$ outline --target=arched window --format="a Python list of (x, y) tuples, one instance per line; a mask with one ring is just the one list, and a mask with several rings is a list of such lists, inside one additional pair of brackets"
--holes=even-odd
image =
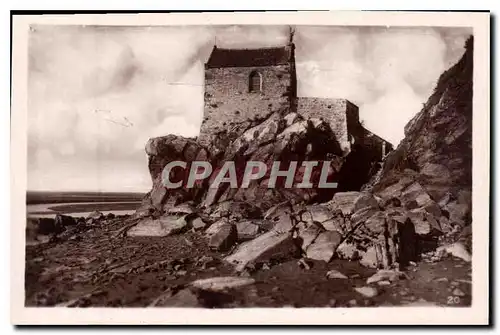
[(253, 71), (250, 73), (249, 80), (249, 92), (261, 92), (262, 90), (262, 76), (259, 72), (255, 71)]

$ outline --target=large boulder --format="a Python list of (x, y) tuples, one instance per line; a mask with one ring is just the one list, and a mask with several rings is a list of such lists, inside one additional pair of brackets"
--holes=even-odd
[(210, 237), (209, 242), (209, 248), (214, 250), (221, 251), (228, 251), (234, 244), (238, 239), (238, 234), (236, 228), (236, 226), (230, 223), (224, 223), (218, 227), (218, 230)]
[(292, 238), (292, 235), (288, 233), (282, 233), (274, 231), (269, 231), (250, 241), (244, 243), (238, 246), (234, 253), (225, 258), (226, 261), (233, 265), (237, 271), (243, 271), (249, 264), (253, 264), (275, 260), (287, 259), (296, 254), (298, 250)]
[(193, 282), (189, 285), (192, 287), (203, 290), (219, 292), (220, 291), (225, 291), (229, 289), (233, 289), (242, 287), (254, 284), (255, 280), (251, 278), (241, 277), (214, 277), (212, 278), (200, 279)]
[(101, 212), (97, 210), (96, 210), (92, 212), (87, 216), (87, 220), (94, 220), (92, 221), (100, 220), (104, 218), (104, 214)]
[(306, 248), (306, 256), (311, 259), (324, 261), (329, 262), (333, 257), (335, 253), (337, 248), (342, 241), (342, 235), (335, 231), (324, 231), (319, 234), (316, 238), (313, 243)]
[(258, 235), (260, 230), (259, 225), (250, 220), (241, 220), (236, 223), (236, 227), (237, 231), (238, 241), (243, 241), (250, 240), (254, 238)]
[(205, 236), (209, 239), (214, 235), (225, 225), (228, 225), (232, 223), (230, 223), (228, 218), (222, 218), (211, 225), (207, 228), (205, 232)]
[[(169, 203), (175, 205), (191, 200), (198, 201), (206, 192), (209, 186), (205, 183), (197, 183), (191, 188), (186, 187), (187, 179), (192, 161), (205, 161), (210, 162), (210, 154), (207, 149), (192, 139), (174, 135), (168, 135), (163, 137), (151, 138), (147, 143), (145, 149), (148, 156), (148, 165), (153, 185), (152, 189), (144, 198), (141, 206), (138, 210), (138, 213), (148, 213), (152, 211), (152, 208), (163, 212), (165, 203)], [(169, 176), (172, 183), (182, 181), (182, 187), (168, 189), (164, 186), (162, 173), (167, 164), (174, 161), (186, 162), (186, 169), (176, 168), (172, 169)]]
[(310, 245), (315, 241), (319, 234), (323, 232), (324, 228), (316, 224), (309, 224), (302, 222), (297, 225), (297, 231), (298, 243), (305, 254)]
[(187, 229), (188, 227), (188, 223), (185, 219), (185, 217), (171, 216), (163, 216), (158, 219), (148, 218), (143, 219), (136, 225), (129, 230), (128, 231), (127, 236), (144, 237), (163, 237), (179, 233)]

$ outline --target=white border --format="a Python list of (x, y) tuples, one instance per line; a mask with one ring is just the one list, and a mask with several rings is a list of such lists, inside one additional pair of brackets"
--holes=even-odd
[[(355, 325), (370, 324), (486, 324), (488, 318), (489, 163), (489, 13), (352, 12), (341, 12), (259, 13), (134, 14), (43, 16), (22, 16), (13, 18), (13, 97), (11, 131), (11, 320), (15, 324), (313, 324)], [(366, 308), (308, 308), (294, 309), (282, 308), (272, 309), (256, 308), (216, 310), (200, 309), (95, 308), (83, 309), (49, 308), (24, 308), (24, 242), (27, 140), (26, 121), (27, 105), (26, 101), (27, 81), (27, 35), (29, 24), (146, 25), (266, 24), (317, 25), (442, 26), (472, 26), (475, 38), (474, 61), (473, 180), (473, 269), (472, 306), (468, 308), (438, 307), (388, 307)]]

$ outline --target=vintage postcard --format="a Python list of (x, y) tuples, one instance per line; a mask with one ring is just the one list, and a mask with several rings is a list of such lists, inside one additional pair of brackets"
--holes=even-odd
[(241, 13), (13, 15), (12, 54), (12, 237), (12, 322), (18, 324), (302, 324), (312, 325), (411, 324), (489, 324), (489, 117), (489, 13), (443, 12), (315, 12), (269, 13)]

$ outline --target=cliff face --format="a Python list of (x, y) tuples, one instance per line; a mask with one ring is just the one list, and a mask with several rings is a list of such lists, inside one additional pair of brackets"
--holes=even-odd
[[(433, 93), (422, 109), (405, 127), (405, 137), (394, 152), (389, 154), (381, 171), (365, 188), (384, 198), (399, 197), (404, 187), (414, 182), (418, 182), (434, 201), (440, 204), (455, 219), (465, 226), (470, 222), (472, 175), (472, 106), (473, 84), (473, 41), (472, 37), (466, 42), (466, 51), (460, 61), (442, 74)], [(462, 216), (454, 216), (457, 205), (461, 206)]]

